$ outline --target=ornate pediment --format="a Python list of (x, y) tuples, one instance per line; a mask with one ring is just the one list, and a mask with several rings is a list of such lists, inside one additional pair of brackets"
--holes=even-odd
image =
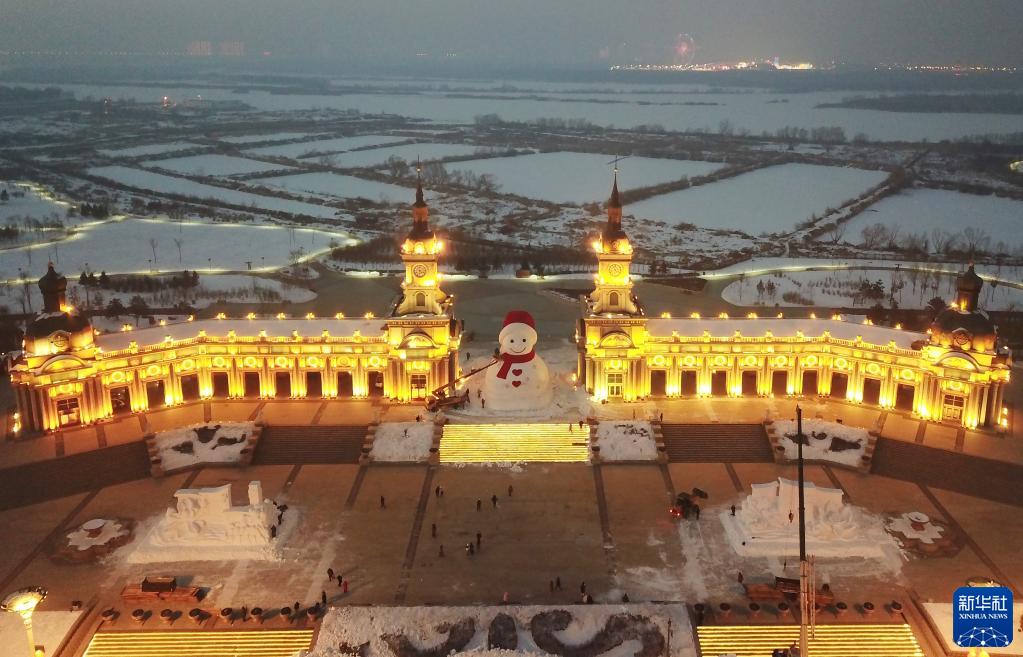
[(634, 347), (634, 343), (627, 333), (620, 331), (611, 331), (603, 336), (600, 340), (599, 346), (603, 348), (609, 348), (628, 349)]
[(427, 349), (436, 347), (437, 345), (429, 335), (421, 331), (413, 331), (404, 337), (400, 345), (402, 349)]

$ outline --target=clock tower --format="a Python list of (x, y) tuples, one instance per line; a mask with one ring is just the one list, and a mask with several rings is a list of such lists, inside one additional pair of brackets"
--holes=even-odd
[(632, 282), (630, 272), (633, 250), (628, 237), (622, 227), (622, 207), (617, 182), (617, 171), (616, 169), (611, 195), (607, 206), (608, 220), (599, 238), (592, 243), (598, 259), (598, 271), (595, 277), (595, 288), (589, 298), (589, 312), (596, 315), (607, 314), (642, 315), (642, 310), (632, 292)]
[(438, 257), (443, 248), (443, 242), (436, 238), (428, 223), (429, 210), (424, 198), (421, 178), (417, 183), (416, 198), (413, 208), (413, 224), (412, 229), (401, 246), (401, 258), (405, 266), (405, 275), (402, 285), (402, 295), (394, 310), (393, 315), (398, 316), (417, 314), (434, 315), (444, 315), (449, 297), (439, 287)]

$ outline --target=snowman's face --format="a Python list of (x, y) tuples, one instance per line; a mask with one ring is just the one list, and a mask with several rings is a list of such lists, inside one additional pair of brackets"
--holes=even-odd
[(536, 334), (534, 330), (525, 325), (512, 324), (504, 328), (499, 336), (501, 352), (516, 355), (520, 355), (525, 354), (532, 350), (536, 343)]

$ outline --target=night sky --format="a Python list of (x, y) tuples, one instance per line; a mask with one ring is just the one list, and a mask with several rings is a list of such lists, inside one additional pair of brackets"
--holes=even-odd
[(0, 49), (183, 50), (190, 41), (243, 41), (249, 54), (268, 50), (281, 55), (324, 57), (340, 62), (398, 64), (423, 51), (437, 58), (448, 52), (480, 64), (567, 67), (639, 62), (670, 63), (679, 34), (690, 34), (697, 44), (696, 62), (775, 57), (824, 63), (833, 60), (859, 65), (886, 62), (1023, 65), (1023, 0), (416, 0), (3, 0), (0, 15)]

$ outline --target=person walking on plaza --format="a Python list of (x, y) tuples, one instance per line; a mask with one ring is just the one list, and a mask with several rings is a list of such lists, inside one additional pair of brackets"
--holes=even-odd
[(486, 404), (486, 400), (485, 398), (481, 398), (481, 408), (485, 409)]
[(699, 505), (693, 505), (693, 510), (695, 514), (695, 519), (699, 521), (700, 517), (701, 510)]
[(331, 567), (327, 569), (328, 581), (333, 581), (334, 577), (334, 571)]
[(338, 588), (342, 588), (344, 583), (342, 575), (339, 573), (337, 577)]
[(562, 589), (562, 584), (560, 578), (560, 576), (556, 576), (555, 581), (555, 586), (557, 590), (561, 591)]
[(380, 497), (380, 507), (381, 509), (386, 508), (386, 503), (385, 498), (382, 494)]
[(477, 499), (476, 504), (476, 508), (477, 512), (481, 511), (482, 504), (482, 500), (481, 499)]
[(444, 546), (442, 543), (439, 547), (439, 557), (443, 558), (445, 555), (444, 550)]
[(578, 423), (579, 425), (580, 430), (582, 430), (584, 425), (584, 422), (581, 418)]
[(744, 581), (744, 577), (742, 572), (738, 570), (737, 577), (737, 582), (741, 585)]
[(327, 595), (325, 591), (326, 590), (322, 591), (321, 592), (321, 601), (323, 606), (326, 607), (327, 603)]
[(440, 497), (440, 493), (441, 489), (439, 485), (435, 487), (435, 497), (438, 498)]
[(476, 534), (476, 545), (477, 549), (481, 548), (482, 533), (478, 531)]
[(585, 595), (587, 591), (586, 590), (586, 585), (584, 581), (583, 581), (580, 586), (580, 591), (582, 595)]
[(495, 510), (497, 508), (498, 500), (497, 493), (493, 494), (491, 499), (493, 507)]
[(513, 486), (510, 484), (509, 483), (508, 490), (508, 495), (510, 498), (513, 494)]
[(573, 432), (574, 425), (573, 423), (569, 423), (568, 428), (570, 432)]
[(431, 526), (431, 533), (433, 538), (436, 538), (437, 534), (437, 528), (436, 523), (432, 523)]
[(349, 591), (349, 582), (347, 579), (343, 580), (343, 594), (347, 594)]
[(555, 587), (554, 580), (552, 579), (553, 580), (549, 580), (549, 590), (551, 594), (553, 594)]

